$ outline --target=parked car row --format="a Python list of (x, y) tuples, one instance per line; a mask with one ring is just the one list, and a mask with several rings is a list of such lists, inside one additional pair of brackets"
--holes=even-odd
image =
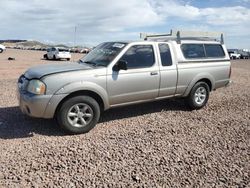
[(92, 50), (88, 48), (72, 48), (68, 50), (72, 53), (85, 53), (86, 54), (90, 52)]
[[(47, 48), (49, 47), (35, 47), (19, 46), (15, 46), (13, 47), (8, 47), (10, 48), (24, 50), (35, 50), (42, 51), (46, 51), (52, 47)], [(66, 47), (64, 48), (68, 50), (72, 53), (84, 53), (86, 54), (90, 52), (92, 50), (89, 48), (66, 48)], [(61, 48), (63, 48), (62, 46)]]

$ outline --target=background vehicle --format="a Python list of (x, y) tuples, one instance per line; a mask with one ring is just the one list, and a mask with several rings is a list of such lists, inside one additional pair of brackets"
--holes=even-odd
[(6, 47), (4, 45), (0, 44), (0, 53), (2, 53), (5, 49), (6, 51)]
[(230, 59), (240, 59), (241, 58), (241, 54), (240, 53), (239, 54), (237, 50), (231, 51), (233, 50), (228, 50), (228, 52)]
[(85, 53), (86, 54), (90, 52), (90, 49), (88, 48), (85, 48), (81, 49), (80, 53)]
[(51, 59), (56, 60), (61, 59), (65, 59), (69, 61), (71, 59), (71, 55), (68, 49), (55, 47), (50, 48), (48, 49), (46, 54), (44, 56), (45, 59)]
[(205, 106), (209, 98), (210, 92), (218, 88), (226, 86), (230, 83), (231, 67), (230, 59), (223, 41), (223, 36), (221, 36), (221, 42), (207, 39), (207, 32), (203, 33), (195, 33), (202, 37), (185, 37), (191, 34), (183, 32), (182, 38), (179, 31), (176, 33), (171, 33), (167, 35), (144, 35), (144, 41), (134, 42), (110, 42), (102, 43), (76, 63), (68, 63), (47, 65), (43, 65), (31, 68), (20, 77), (18, 82), (20, 107), (23, 113), (34, 117), (51, 118), (55, 117), (62, 128), (71, 133), (85, 133), (92, 129), (98, 121), (102, 111), (119, 106), (164, 99), (172, 97), (180, 97), (184, 98), (190, 109), (199, 109)]
[(240, 59), (249, 59), (249, 52), (243, 50), (239, 50), (240, 55)]

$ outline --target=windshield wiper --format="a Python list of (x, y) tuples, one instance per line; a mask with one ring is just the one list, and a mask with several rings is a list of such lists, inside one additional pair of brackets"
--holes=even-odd
[(81, 63), (83, 63), (96, 67), (101, 66), (106, 67), (106, 64), (98, 63), (90, 61), (84, 61), (80, 60)]
[(79, 63), (83, 63), (96, 67), (96, 63), (95, 62), (87, 61), (79, 60)]
[(108, 65), (99, 63), (95, 65), (97, 66), (101, 66), (106, 67)]
[(94, 67), (103, 66), (101, 67), (105, 67), (108, 66), (104, 63), (99, 63), (101, 62), (98, 63), (90, 61), (84, 61), (80, 59), (78, 61), (79, 65), (80, 64), (84, 63), (90, 65)]
[(76, 62), (81, 63), (82, 63), (84, 62), (80, 59)]

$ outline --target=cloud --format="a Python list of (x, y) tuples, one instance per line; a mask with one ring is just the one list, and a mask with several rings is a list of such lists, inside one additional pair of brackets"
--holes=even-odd
[(250, 0), (240, 0), (239, 6), (220, 6), (207, 6), (202, 8), (192, 5), (193, 1), (173, 0), (129, 0), (123, 1), (111, 0), (107, 1), (97, 0), (69, 0), (55, 0), (51, 1), (47, 0), (21, 0), (1, 0), (0, 5), (1, 9), (0, 14), (2, 21), (0, 25), (1, 34), (1, 38), (32, 38), (43, 41), (70, 42), (74, 41), (74, 28), (77, 27), (77, 42), (97, 43), (104, 40), (125, 39), (133, 39), (137, 37), (139, 32), (147, 30), (158, 32), (166, 31), (172, 27), (179, 29), (184, 28), (199, 29), (206, 28), (209, 30), (215, 30), (227, 32), (230, 36), (237, 35), (249, 35), (249, 30), (246, 26), (250, 21), (250, 9), (242, 5)]
[(152, 7), (157, 13), (160, 17), (164, 17), (165, 19), (173, 17), (177, 17), (187, 19), (196, 19), (200, 15), (200, 11), (199, 8), (191, 6), (187, 3), (181, 3), (180, 1), (168, 0), (162, 0), (154, 1), (156, 0), (151, 0), (149, 1)]
[(235, 7), (231, 7), (213, 8), (206, 8), (201, 10), (201, 16), (204, 16), (206, 20), (207, 23), (213, 25), (235, 25), (246, 24), (250, 22), (250, 9), (244, 8), (246, 7), (237, 6)]
[(250, 0), (240, 0), (240, 2), (246, 3), (250, 3)]
[(175, 1), (171, 0), (169, 1), (163, 0), (159, 0), (157, 1), (151, 1), (152, 6), (158, 14), (160, 16), (165, 18), (166, 19), (170, 19), (174, 17), (179, 18), (181, 18), (185, 20), (203, 20), (203, 22), (208, 24), (215, 25), (238, 25), (244, 23), (249, 23), (250, 21), (250, 9), (240, 6), (229, 7), (207, 8), (198, 8), (190, 5), (190, 3), (181, 3), (181, 1)]

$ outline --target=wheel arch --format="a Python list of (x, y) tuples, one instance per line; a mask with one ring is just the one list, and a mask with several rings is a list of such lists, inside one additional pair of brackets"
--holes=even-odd
[(190, 92), (194, 85), (198, 82), (206, 82), (204, 83), (208, 84), (209, 88), (210, 91), (214, 90), (214, 82), (215, 84), (213, 77), (211, 75), (207, 74), (208, 75), (199, 75), (192, 80), (189, 84), (186, 90), (185, 91), (183, 96), (185, 97), (189, 95)]
[(59, 103), (56, 108), (54, 115), (55, 116), (60, 108), (64, 102), (71, 98), (75, 97), (76, 96), (87, 96), (91, 97), (96, 100), (100, 107), (101, 112), (105, 110), (105, 104), (101, 96), (95, 92), (90, 90), (77, 90), (79, 91), (75, 91), (64, 97)]
[(204, 82), (209, 86), (209, 90), (212, 91), (212, 83), (208, 78), (205, 78), (198, 80), (195, 84), (199, 82)]

